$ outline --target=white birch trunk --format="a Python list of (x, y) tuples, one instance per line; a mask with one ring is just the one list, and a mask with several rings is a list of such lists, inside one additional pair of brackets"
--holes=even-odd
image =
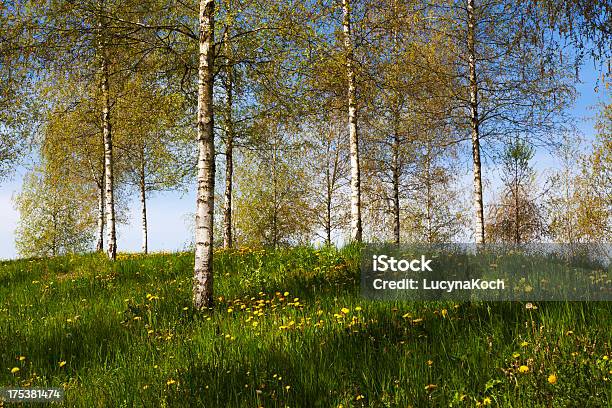
[(224, 245), (225, 248), (231, 248), (233, 244), (232, 233), (232, 209), (233, 167), (233, 146), (234, 138), (233, 115), (233, 68), (231, 56), (231, 50), (228, 32), (226, 31), (224, 40), (225, 46), (227, 72), (226, 97), (225, 125), (226, 141), (226, 150), (225, 154), (226, 158), (225, 179), (224, 208), (224, 219), (223, 223)]
[(146, 194), (146, 179), (144, 159), (144, 153), (143, 155), (141, 163), (139, 186), (140, 197), (141, 207), (141, 214), (142, 236), (142, 252), (147, 255), (148, 252), (148, 228), (147, 217)]
[(394, 244), (400, 244), (400, 233), (401, 229), (400, 210), (400, 176), (401, 172), (400, 163), (400, 140), (398, 128), (396, 119), (396, 121), (393, 138), (392, 153), (392, 172), (393, 194), (393, 206)]
[(105, 208), (104, 210), (105, 202), (105, 196), (104, 171), (102, 177), (99, 183), (98, 188), (98, 206), (97, 211), (98, 215), (97, 220), (97, 238), (96, 251), (99, 252), (103, 251), (104, 247), (104, 227), (105, 223), (104, 219), (105, 215)]
[(116, 258), (117, 247), (116, 246), (115, 211), (114, 204), (114, 186), (113, 163), (113, 147), (111, 123), (110, 113), (111, 107), (110, 101), (109, 78), (109, 66), (107, 52), (105, 42), (103, 39), (105, 27), (101, 21), (99, 25), (100, 33), (100, 38), (99, 49), (101, 65), (100, 68), (101, 79), (102, 109), (102, 119), (104, 150), (104, 174), (106, 223), (107, 231), (107, 255), (113, 262)]
[(474, 0), (467, 0), (468, 27), (467, 34), (469, 77), (469, 91), (470, 121), (472, 145), (473, 165), (473, 203), (475, 214), (475, 240), (477, 244), (485, 244), (483, 196), (481, 170), (479, 121), (478, 104), (478, 86), (476, 70), (475, 29), (475, 19)]
[(362, 241), (361, 200), (360, 175), (359, 152), (359, 147), (357, 121), (355, 73), (353, 63), (353, 46), (351, 30), (351, 20), (349, 0), (342, 0), (343, 12), (343, 28), (344, 42), (346, 54), (346, 62), (348, 85), (347, 94), (350, 155), (351, 179), (351, 239), (358, 242)]
[(213, 120), (213, 71), (214, 49), (214, 0), (200, 0), (199, 35), (198, 124), (198, 154), (197, 195), (195, 239), (195, 255), (193, 297), (194, 307), (199, 310), (213, 307), (213, 220), (214, 198), (214, 174), (215, 170)]
[(431, 158), (432, 154), (431, 147), (431, 141), (427, 140), (427, 146), (425, 162), (426, 184), (426, 217), (427, 241), (429, 244), (433, 243), (433, 228), (432, 223), (433, 201), (432, 188), (433, 180), (434, 176), (431, 167)]
[(325, 171), (326, 190), (325, 201), (326, 209), (324, 223), (325, 223), (326, 245), (331, 245), (331, 214), (333, 186), (332, 182), (333, 178), (332, 172), (330, 168), (331, 143), (331, 131), (330, 135), (326, 142), (326, 153), (325, 158), (326, 162)]

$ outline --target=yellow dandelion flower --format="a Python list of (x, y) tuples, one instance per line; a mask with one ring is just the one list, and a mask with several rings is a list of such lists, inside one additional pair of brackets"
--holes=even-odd
[(428, 360), (427, 363), (428, 366), (432, 366), (433, 365), (433, 361), (432, 360)]
[(289, 386), (288, 384), (285, 388), (287, 391), (291, 388), (290, 384)]
[(23, 361), (27, 358), (24, 356), (19, 356), (18, 360), (21, 361)]
[(605, 361), (609, 360), (609, 357), (606, 355), (605, 355), (601, 358)]
[(360, 394), (360, 396), (359, 394), (356, 398), (357, 401), (361, 400), (365, 398), (364, 396)]
[(284, 292), (283, 296), (287, 297), (288, 295), (289, 297), (289, 292)]
[(342, 308), (341, 311), (341, 313), (346, 314), (348, 314), (350, 311), (350, 309), (346, 308)]
[(11, 369), (11, 373), (14, 374), (20, 371), (20, 368), (16, 367), (15, 367)]
[(446, 318), (448, 313), (447, 309), (442, 309), (441, 311), (441, 315), (445, 318)]
[(550, 384), (555, 384), (557, 381), (557, 376), (554, 374), (550, 374), (547, 379)]
[(60, 361), (58, 364), (60, 368), (64, 367), (66, 365), (66, 361)]
[(521, 347), (525, 347), (529, 345), (529, 342), (525, 341), (523, 341), (520, 345)]
[(173, 379), (169, 379), (166, 383), (168, 386), (176, 383), (177, 382)]
[(356, 306), (354, 310), (358, 312), (362, 310), (363, 309), (359, 306)]
[(520, 357), (520, 353), (516, 352), (515, 351), (512, 355), (513, 358), (517, 358)]
[(521, 365), (518, 370), (521, 373), (527, 373), (529, 371), (529, 367), (525, 365)]
[(233, 311), (233, 309), (232, 308), (228, 308), (227, 311), (228, 313), (232, 313)]
[(492, 401), (491, 402), (491, 398), (487, 397), (486, 396), (483, 400), (483, 405), (490, 405)]

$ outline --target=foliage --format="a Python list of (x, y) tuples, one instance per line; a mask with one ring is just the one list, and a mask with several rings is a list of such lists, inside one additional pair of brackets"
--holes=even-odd
[(578, 210), (578, 225), (584, 237), (590, 241), (604, 241), (612, 235), (612, 103), (604, 106), (600, 115), (597, 126), (598, 133), (591, 154), (583, 158), (582, 165), (582, 174), (576, 181), (579, 187), (580, 195)]
[(542, 209), (539, 204), (535, 184), (535, 172), (530, 163), (534, 153), (533, 148), (524, 141), (517, 137), (512, 143), (508, 144), (503, 154), (502, 180), (504, 184), (499, 201), (492, 207), (490, 216), (491, 220), (487, 228), (488, 237), (494, 242), (511, 242), (517, 244), (538, 240), (544, 235), (546, 229)]
[(21, 256), (28, 257), (55, 256), (68, 253), (89, 251), (92, 247), (93, 233), (93, 227), (95, 223), (95, 213), (94, 206), (96, 193), (83, 184), (72, 184), (69, 179), (51, 179), (49, 175), (38, 169), (26, 175), (22, 192), (15, 197), (15, 206), (20, 214), (19, 222), (15, 235), (17, 249)]
[(308, 242), (311, 237), (313, 221), (312, 210), (310, 202), (310, 186), (304, 166), (296, 158), (300, 151), (300, 145), (283, 142), (278, 134), (271, 139), (269, 144), (261, 146), (261, 151), (257, 154), (246, 156), (239, 166), (237, 187), (238, 191), (235, 203), (236, 242), (240, 245), (261, 245), (275, 247), (285, 245)]
[(612, 110), (609, 105), (603, 105), (596, 126), (597, 134), (596, 139), (587, 151), (583, 151), (575, 139), (567, 139), (562, 147), (560, 157), (563, 167), (551, 176), (552, 184), (555, 188), (548, 194), (547, 207), (549, 214), (549, 231), (552, 238), (557, 241), (570, 243), (585, 242), (604, 242), (612, 233), (612, 199), (610, 195), (612, 190), (612, 126)]

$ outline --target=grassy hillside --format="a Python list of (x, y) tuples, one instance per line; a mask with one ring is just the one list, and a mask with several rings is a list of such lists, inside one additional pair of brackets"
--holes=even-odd
[(0, 386), (63, 386), (66, 390), (65, 406), (92, 407), (149, 406), (263, 407), (278, 406), (303, 407), (371, 406), (380, 407), (472, 406), (485, 405), (508, 407), (564, 406), (607, 407), (612, 399), (612, 305), (608, 303), (482, 303), (476, 304), (367, 302), (359, 295), (358, 250), (350, 247), (342, 250), (300, 248), (276, 251), (248, 250), (215, 253), (216, 312), (197, 314), (190, 307), (192, 254), (121, 255), (114, 265), (100, 255), (69, 256), (52, 259), (13, 261), (0, 264)]

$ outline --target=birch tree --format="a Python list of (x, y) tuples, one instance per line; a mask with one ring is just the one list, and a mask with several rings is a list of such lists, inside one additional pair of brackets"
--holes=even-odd
[(309, 127), (308, 133), (304, 136), (308, 144), (308, 155), (306, 159), (306, 168), (309, 178), (314, 182), (311, 190), (313, 206), (313, 215), (316, 221), (317, 233), (328, 246), (332, 244), (334, 234), (344, 230), (348, 214), (345, 210), (347, 206), (343, 195), (346, 191), (349, 169), (346, 150), (347, 138), (344, 114), (340, 117), (334, 112), (317, 117), (317, 123)]
[(76, 253), (89, 251), (94, 237), (95, 215), (95, 208), (90, 204), (96, 201), (91, 199), (95, 192), (90, 186), (73, 182), (67, 177), (57, 177), (44, 170), (44, 164), (25, 176), (22, 191), (14, 198), (15, 208), (21, 213), (15, 235), (16, 247), (21, 256), (30, 257), (54, 256), (70, 253)]
[(87, 86), (66, 81), (58, 81), (56, 85), (62, 84), (42, 94), (52, 102), (52, 110), (46, 115), (44, 129), (44, 138), (41, 143), (41, 152), (47, 162), (46, 170), (55, 172), (67, 171), (72, 180), (76, 180), (81, 184), (94, 185), (97, 192), (97, 214), (96, 251), (103, 251), (105, 216), (104, 161), (102, 131), (97, 98)]
[(236, 199), (236, 240), (243, 245), (262, 245), (273, 248), (290, 245), (308, 243), (313, 236), (315, 213), (311, 200), (312, 192), (311, 180), (306, 169), (306, 164), (302, 161), (305, 145), (299, 138), (289, 136), (295, 132), (280, 121), (272, 120), (257, 129), (262, 133), (271, 133), (264, 137), (265, 144), (256, 151), (250, 152), (241, 160), (237, 186), (239, 194)]
[(473, 206), (475, 213), (475, 239), (477, 244), (485, 243), (484, 206), (483, 202), (482, 181), (481, 152), (480, 143), (480, 122), (478, 106), (478, 85), (476, 73), (476, 36), (475, 32), (476, 28), (475, 0), (467, 0), (467, 41), (468, 63), (469, 97), (469, 118), (472, 147), (473, 173)]
[[(105, 17), (100, 17), (98, 24), (97, 45), (96, 53), (99, 60), (99, 77), (102, 102), (102, 121), (104, 148), (104, 171), (105, 205), (107, 236), (107, 255), (111, 260), (115, 260), (117, 251), (115, 215), (114, 182), (113, 141), (111, 125), (110, 77), (108, 48), (107, 23)], [(101, 0), (99, 4), (102, 13), (107, 14), (104, 5), (104, 0)]]
[(215, 7), (214, 0), (199, 0), (199, 54), (198, 77), (198, 129), (197, 200), (195, 226), (195, 253), (193, 303), (196, 309), (211, 308), (213, 304), (213, 229), (215, 165), (215, 148), (213, 126), (213, 83), (214, 39), (214, 17)]
[(406, 211), (406, 227), (401, 234), (410, 242), (443, 243), (454, 242), (458, 239), (466, 226), (465, 211), (458, 174), (459, 170), (458, 155), (456, 149), (447, 145), (451, 132), (448, 126), (439, 125), (431, 128), (422, 130), (418, 139), (413, 142), (415, 161), (415, 166), (411, 168), (408, 177), (411, 185), (410, 194), (405, 203)]
[(142, 253), (148, 253), (148, 232), (147, 199), (155, 191), (171, 190), (184, 188), (186, 177), (192, 173), (189, 165), (193, 163), (191, 156), (191, 132), (185, 130), (183, 123), (186, 115), (183, 109), (184, 100), (183, 95), (170, 92), (159, 84), (154, 72), (141, 71), (133, 75), (122, 89), (123, 97), (117, 100), (116, 107), (115, 131), (117, 148), (122, 157), (120, 165), (124, 172), (125, 182), (136, 189), (140, 204), (142, 243)]
[(225, 148), (225, 185), (223, 215), (223, 246), (226, 248), (231, 248), (233, 244), (232, 227), (232, 211), (234, 160), (233, 156), (234, 150), (235, 131), (234, 120), (234, 99), (235, 71), (232, 46), (229, 37), (229, 26), (224, 37), (225, 69), (225, 78), (224, 85), (226, 96), (224, 114)]
[(612, 105), (608, 103), (601, 106), (601, 110), (598, 114), (596, 125), (596, 137), (589, 150), (580, 154), (573, 154), (571, 159), (577, 166), (573, 175), (562, 180), (564, 184), (569, 184), (566, 196), (553, 196), (553, 204), (561, 201), (560, 212), (554, 213), (551, 222), (551, 230), (554, 238), (563, 242), (578, 242), (605, 243), (612, 233)]
[(510, 242), (518, 245), (523, 243), (540, 239), (544, 235), (546, 230), (541, 206), (538, 200), (535, 176), (535, 172), (530, 162), (534, 154), (534, 149), (518, 137), (504, 149), (503, 159), (502, 178), (504, 186), (500, 199), (491, 209), (490, 224), (487, 229), (488, 234), (493, 242)]
[[(37, 5), (37, 11), (41, 17), (35, 22), (42, 21), (33, 37), (37, 42), (37, 57), (45, 63), (44, 79), (67, 77), (74, 81), (78, 80), (97, 85), (97, 93), (99, 97), (99, 114), (103, 139), (105, 223), (107, 235), (106, 252), (110, 259), (114, 260), (117, 252), (116, 233), (114, 155), (113, 147), (112, 110), (113, 81), (122, 70), (118, 67), (125, 63), (130, 48), (123, 35), (122, 28), (110, 22), (110, 17), (119, 15), (127, 10), (129, 3), (119, 4), (110, 0), (93, 0), (79, 3), (59, 1), (46, 5)], [(54, 85), (50, 82), (43, 84), (48, 87)], [(125, 51), (121, 56), (119, 50)]]
[[(403, 237), (412, 240), (422, 232), (417, 214), (427, 214), (417, 210), (418, 205), (411, 197), (422, 194), (419, 183), (433, 180), (421, 179), (421, 172), (425, 171), (421, 161), (440, 162), (439, 157), (446, 157), (452, 140), (448, 117), (452, 112), (448, 99), (449, 89), (457, 86), (448, 67), (449, 53), (437, 33), (426, 30), (427, 9), (417, 2), (404, 2), (390, 0), (369, 5), (367, 20), (368, 34), (364, 41), (367, 78), (367, 91), (370, 95), (362, 110), (362, 139), (364, 210), (371, 219), (368, 223), (385, 226), (384, 234), (373, 232), (377, 238), (399, 243)], [(427, 142), (430, 155), (425, 155), (422, 148)], [(435, 71), (441, 72), (446, 71), (446, 75), (433, 75)], [(413, 235), (408, 229), (415, 230)]]
[(435, 5), (434, 14), (436, 23), (429, 28), (448, 38), (448, 50), (455, 54), (453, 66), (460, 85), (453, 93), (451, 97), (456, 103), (454, 114), (460, 134), (465, 129), (469, 137), (459, 136), (458, 140), (467, 139), (471, 141), (471, 156), (473, 171), (472, 209), (474, 216), (474, 236), (477, 243), (485, 243), (485, 231), (482, 179), (482, 158), (483, 142), (487, 142), (491, 148), (508, 135), (518, 132), (529, 133), (532, 143), (544, 145), (556, 143), (547, 137), (564, 126), (563, 110), (574, 97), (573, 82), (575, 78), (562, 47), (551, 34), (544, 31), (527, 4), (520, 2), (493, 0), (460, 0), (446, 4), (442, 2)]
[(358, 242), (362, 241), (361, 193), (361, 184), (358, 129), (356, 83), (356, 76), (354, 64), (354, 48), (352, 35), (351, 16), (352, 9), (350, 0), (342, 0), (342, 6), (343, 18), (342, 22), (347, 82), (348, 127), (349, 137), (350, 161), (351, 183), (351, 239)]

